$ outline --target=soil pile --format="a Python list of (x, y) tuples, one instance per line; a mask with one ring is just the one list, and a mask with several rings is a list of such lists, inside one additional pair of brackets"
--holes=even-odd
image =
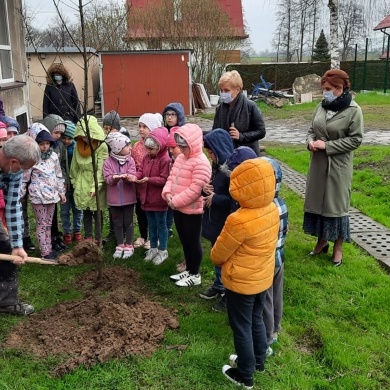
[(38, 357), (58, 356), (65, 359), (54, 368), (55, 375), (60, 377), (80, 365), (89, 367), (100, 362), (104, 362), (111, 358), (117, 358), (129, 355), (148, 356), (157, 349), (167, 328), (176, 329), (179, 325), (175, 317), (158, 303), (151, 301), (143, 291), (137, 271), (115, 266), (103, 269), (102, 280), (97, 281), (97, 271), (91, 271), (83, 275), (76, 280), (76, 287), (85, 294), (85, 299), (59, 304), (53, 307), (30, 316), (27, 320), (20, 323), (14, 328), (5, 343), (5, 347), (29, 352)]
[(94, 242), (85, 240), (80, 242), (76, 246), (66, 253), (62, 254), (58, 259), (57, 264), (62, 265), (71, 265), (69, 266), (84, 264), (91, 264), (98, 263), (102, 258), (101, 249)]

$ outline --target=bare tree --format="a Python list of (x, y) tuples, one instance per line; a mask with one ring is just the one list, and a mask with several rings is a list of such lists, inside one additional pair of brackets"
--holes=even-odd
[(339, 0), (328, 0), (328, 7), (330, 11), (330, 40), (331, 62), (331, 69), (340, 69), (339, 41), (339, 24), (338, 20), (339, 16)]
[(362, 37), (362, 33), (365, 29), (364, 11), (362, 5), (357, 3), (353, 0), (349, 0), (340, 4), (339, 23), (340, 31), (342, 40), (341, 42), (342, 46), (341, 53), (341, 60), (344, 61), (353, 54), (353, 47), (354, 43), (358, 41)]
[(242, 37), (232, 28), (227, 14), (222, 11), (218, 3), (212, 0), (183, 0), (176, 2), (169, 0), (163, 0), (159, 2), (146, 3), (144, 7), (130, 10), (128, 17), (129, 30), (126, 39), (129, 46), (134, 49), (168, 49), (172, 50), (183, 49), (192, 49), (192, 74), (193, 80), (204, 84), (206, 89), (211, 93), (216, 90), (217, 81), (229, 58), (229, 51), (239, 49), (242, 45)]
[[(293, 25), (294, 17), (293, 13), (294, 9), (293, 4), (293, 0), (281, 0), (278, 4), (279, 8), (277, 14), (277, 18), (278, 22), (276, 42), (274, 40), (274, 46), (277, 47), (278, 59), (281, 51), (284, 53), (286, 62), (290, 62), (292, 58), (294, 52), (293, 47), (294, 46), (293, 41), (294, 34), (293, 31)], [(275, 44), (277, 41), (277, 46)]]

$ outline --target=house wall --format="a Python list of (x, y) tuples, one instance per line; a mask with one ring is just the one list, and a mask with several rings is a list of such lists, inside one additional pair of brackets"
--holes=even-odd
[[(21, 0), (7, 0), (7, 5), (9, 25), (10, 40), (12, 52), (12, 61), (14, 76), (14, 82), (6, 83), (2, 83), (0, 80), (0, 97), (3, 102), (6, 115), (16, 118), (18, 116), (24, 116), (28, 117), (28, 91), (25, 83), (26, 79), (26, 64), (24, 40), (22, 19), (19, 11), (22, 7), (22, 3)], [(21, 129), (22, 132), (26, 130), (25, 125)]]
[[(46, 72), (52, 63), (57, 62), (62, 62), (65, 67), (70, 73), (77, 90), (80, 101), (84, 106), (84, 85), (83, 58), (81, 53), (61, 53), (30, 53), (27, 55), (28, 61), (28, 84), (30, 95), (30, 102), (31, 120), (36, 121), (42, 118), (42, 108), (44, 91), (46, 84)], [(87, 109), (88, 111), (94, 108), (94, 102), (97, 96), (99, 81), (99, 59), (97, 55), (89, 53), (88, 80), (88, 102)]]
[(100, 53), (101, 69), (102, 105), (102, 115), (112, 110), (116, 111), (122, 116), (132, 116), (137, 117), (146, 112), (161, 112), (166, 105), (171, 102), (180, 102), (184, 107), (186, 116), (191, 114), (191, 82), (190, 53), (187, 49), (179, 51), (137, 51)]

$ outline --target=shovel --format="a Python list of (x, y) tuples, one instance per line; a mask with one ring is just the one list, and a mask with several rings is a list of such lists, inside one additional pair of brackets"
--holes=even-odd
[[(50, 265), (57, 265), (57, 261), (55, 260), (49, 260), (33, 257), (27, 257), (25, 260), (26, 263), (32, 263)], [(13, 261), (19, 259), (19, 256), (3, 254), (0, 254), (0, 261)]]

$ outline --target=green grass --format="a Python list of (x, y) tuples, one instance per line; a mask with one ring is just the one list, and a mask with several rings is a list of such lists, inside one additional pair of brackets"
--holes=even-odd
[[(297, 195), (283, 186), (282, 194), (288, 204), (290, 215), (290, 226), (286, 249), (284, 315), (279, 342), (275, 347), (275, 355), (267, 360), (265, 373), (255, 375), (255, 389), (346, 389), (384, 389), (390, 386), (389, 332), (390, 314), (390, 286), (388, 277), (375, 262), (355, 245), (345, 245), (343, 267), (332, 268), (329, 255), (321, 255), (313, 259), (307, 255), (316, 240), (302, 233), (303, 202)], [(204, 242), (205, 253), (202, 265), (203, 286), (180, 290), (168, 278), (175, 270), (175, 264), (183, 259), (176, 233), (169, 245), (169, 260), (157, 267), (143, 261), (140, 249), (126, 264), (119, 260), (113, 260), (110, 255), (114, 248), (112, 243), (105, 251), (105, 265), (119, 264), (139, 270), (148, 292), (166, 307), (177, 311), (180, 329), (167, 332), (160, 348), (149, 358), (130, 357), (107, 362), (88, 369), (81, 367), (60, 379), (54, 378), (50, 372), (58, 358), (40, 359), (19, 352), (0, 350), (0, 389), (22, 390), (27, 389), (51, 390), (56, 389), (88, 390), (97, 389), (235, 389), (221, 374), (221, 366), (227, 363), (227, 356), (234, 350), (230, 328), (225, 314), (215, 313), (210, 309), (213, 303), (201, 300), (197, 294), (212, 282), (213, 270), (209, 258), (209, 244)], [(29, 264), (20, 269), (21, 297), (33, 303), (39, 311), (58, 302), (79, 297), (79, 292), (71, 287), (72, 279), (91, 267), (48, 267)], [(3, 340), (14, 324), (25, 319), (2, 316), (0, 324), (1, 336)], [(290, 156), (301, 154), (296, 150), (283, 148), (284, 155), (293, 160), (304, 160)], [(184, 351), (165, 348), (171, 345), (187, 345)], [(281, 148), (273, 148), (269, 151), (276, 156), (283, 153)], [(303, 169), (303, 161), (299, 163)]]
[[(389, 199), (390, 187), (390, 148), (387, 146), (362, 146), (355, 151), (353, 181), (352, 190), (351, 205), (355, 207), (371, 218), (381, 223), (390, 228), (390, 203)], [(306, 175), (309, 163), (309, 153), (305, 146), (279, 147), (270, 145), (267, 149), (267, 153), (284, 162), (292, 168), (301, 173)]]

